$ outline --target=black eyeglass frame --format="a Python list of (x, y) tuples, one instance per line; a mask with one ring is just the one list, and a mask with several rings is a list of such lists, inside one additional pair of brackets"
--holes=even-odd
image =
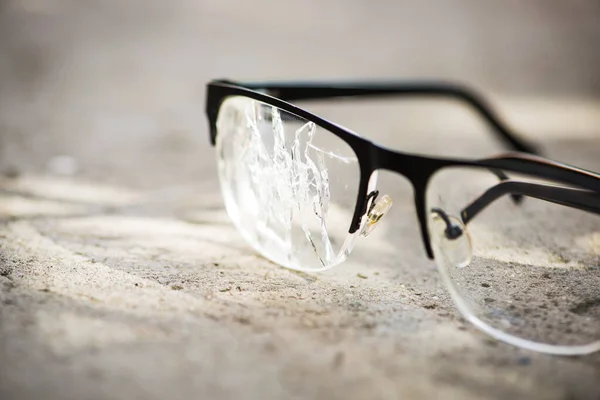
[[(360, 228), (361, 218), (367, 212), (368, 198), (368, 185), (371, 175), (377, 170), (389, 170), (400, 174), (409, 180), (413, 188), (415, 205), (422, 238), (429, 259), (434, 259), (427, 222), (426, 197), (428, 183), (433, 175), (441, 169), (449, 167), (477, 167), (487, 169), (498, 176), (501, 181), (464, 209), (461, 216), (466, 223), (489, 204), (502, 195), (510, 194), (516, 202), (523, 196), (532, 197), (595, 213), (600, 215), (600, 174), (549, 160), (533, 154), (537, 150), (507, 127), (483, 98), (473, 90), (461, 85), (438, 82), (289, 82), (239, 83), (226, 80), (214, 80), (207, 84), (206, 112), (209, 122), (211, 145), (216, 144), (218, 113), (223, 102), (230, 96), (241, 96), (253, 99), (303, 118), (334, 134), (348, 144), (356, 155), (360, 170), (359, 190), (349, 233), (353, 234)], [(490, 158), (475, 160), (433, 157), (406, 153), (382, 147), (344, 127), (314, 114), (288, 102), (296, 100), (311, 100), (353, 97), (379, 97), (383, 96), (417, 96), (454, 98), (464, 102), (478, 112), (493, 130), (496, 135), (515, 151)], [(530, 183), (510, 180), (502, 171), (526, 174), (530, 176), (562, 183), (576, 188)]]

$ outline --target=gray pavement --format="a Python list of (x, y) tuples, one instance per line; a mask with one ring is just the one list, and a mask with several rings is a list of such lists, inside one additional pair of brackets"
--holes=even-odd
[[(431, 262), (425, 257), (415, 223), (410, 188), (401, 178), (383, 172), (379, 189), (394, 197), (394, 207), (374, 234), (360, 243), (348, 263), (318, 275), (287, 271), (259, 257), (243, 241), (224, 213), (204, 115), (204, 83), (215, 76), (242, 79), (442, 78), (468, 82), (484, 91), (514, 128), (539, 145), (552, 158), (600, 171), (600, 47), (600, 6), (594, 1), (487, 2), (459, 0), (440, 2), (324, 2), (144, 1), (6, 0), (0, 4), (0, 232), (0, 399), (264, 398), (383, 399), (406, 398), (591, 398), (600, 398), (600, 357), (561, 358), (537, 354), (499, 343), (478, 332), (455, 312)], [(482, 156), (503, 150), (471, 113), (449, 102), (389, 102), (313, 104), (308, 107), (388, 146), (422, 153)]]

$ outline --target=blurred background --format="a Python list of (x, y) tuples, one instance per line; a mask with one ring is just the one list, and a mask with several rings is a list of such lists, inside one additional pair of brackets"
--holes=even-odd
[[(593, 169), (600, 128), (600, 5), (596, 0), (557, 1), (553, 0), (485, 2), (470, 0), (404, 2), (388, 1), (297, 1), (293, 2), (210, 0), (2, 0), (0, 7), (0, 168), (5, 174), (51, 172), (120, 185), (151, 189), (200, 181), (215, 181), (213, 152), (209, 146), (204, 111), (205, 82), (215, 77), (244, 80), (291, 79), (398, 79), (437, 78), (467, 83), (482, 91), (517, 132), (539, 144), (552, 157)], [(310, 107), (368, 137), (401, 150), (471, 156), (493, 153), (502, 150), (472, 113), (451, 102), (389, 101)]]

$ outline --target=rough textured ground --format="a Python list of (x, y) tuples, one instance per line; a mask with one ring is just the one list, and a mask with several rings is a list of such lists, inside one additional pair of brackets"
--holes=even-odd
[[(599, 29), (600, 8), (595, 1), (503, 3), (502, 7), (466, 1), (403, 5), (350, 2), (251, 2), (68, 1), (6, 0), (0, 4), (0, 250), (0, 399), (264, 398), (555, 398), (600, 398), (600, 360), (597, 356), (562, 358), (536, 354), (492, 341), (457, 316), (420, 244), (408, 185), (401, 178), (382, 173), (380, 189), (395, 199), (394, 207), (375, 233), (360, 244), (349, 262), (325, 273), (310, 275), (285, 270), (255, 255), (244, 243), (224, 214), (203, 112), (204, 83), (215, 76), (248, 79), (290, 78), (437, 77), (467, 81), (485, 90), (510, 122), (554, 158), (600, 171)], [(449, 103), (391, 102), (338, 106), (314, 105), (314, 109), (384, 144), (401, 149), (448, 155), (486, 155), (501, 149), (471, 114)]]

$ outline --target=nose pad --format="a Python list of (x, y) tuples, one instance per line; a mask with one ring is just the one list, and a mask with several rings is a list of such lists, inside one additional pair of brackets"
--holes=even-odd
[(449, 215), (442, 209), (437, 208), (431, 210), (430, 235), (436, 258), (441, 258), (441, 261), (448, 267), (464, 268), (469, 265), (472, 259), (472, 244), (471, 239), (466, 227), (460, 218), (453, 215)]
[(378, 223), (385, 214), (391, 207), (393, 203), (392, 199), (387, 194), (378, 199), (376, 199), (378, 193), (373, 195), (373, 202), (370, 206), (363, 224), (360, 234), (362, 237), (366, 237), (374, 230)]

